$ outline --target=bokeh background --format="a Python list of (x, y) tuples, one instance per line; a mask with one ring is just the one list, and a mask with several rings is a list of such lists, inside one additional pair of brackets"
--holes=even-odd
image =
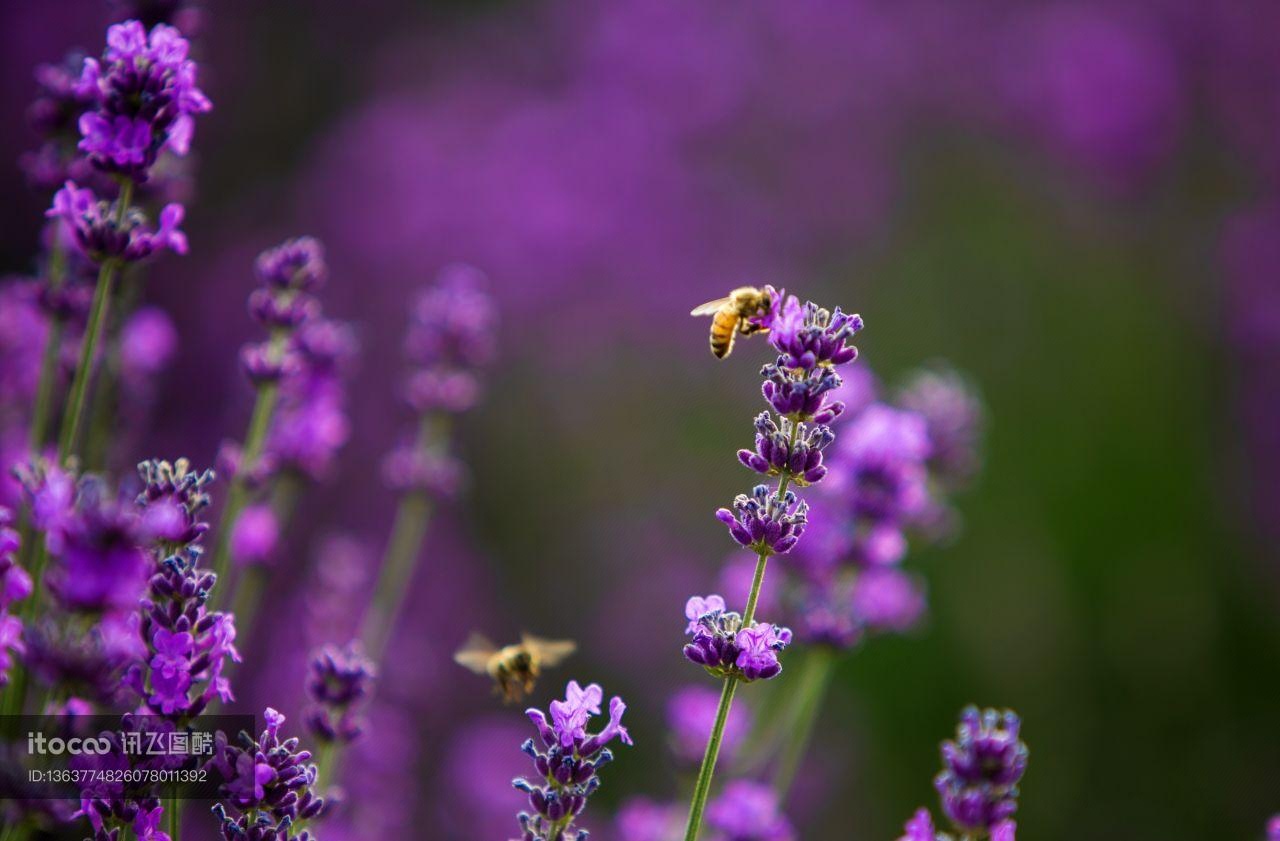
[[(582, 652), (538, 690), (543, 703), (572, 675), (627, 697), (637, 746), (612, 767), (586, 824), (608, 841), (610, 812), (629, 794), (675, 797), (681, 782), (667, 751), (663, 709), (673, 690), (701, 678), (679, 655), (684, 597), (712, 589), (731, 546), (710, 514), (749, 483), (732, 453), (749, 440), (763, 347), (744, 344), (727, 363), (714, 363), (689, 307), (743, 283), (771, 283), (864, 315), (863, 360), (890, 382), (927, 360), (946, 358), (980, 385), (991, 417), (983, 476), (960, 504), (965, 528), (953, 544), (914, 553), (907, 564), (929, 578), (930, 620), (914, 635), (875, 639), (844, 661), (790, 812), (805, 838), (892, 839), (916, 805), (932, 803), (938, 743), (966, 702), (1016, 707), (1033, 752), (1018, 824), (1031, 839), (1254, 839), (1280, 803), (1280, 623), (1276, 622), (1280, 479), (1280, 9), (1273, 2), (916, 0), (453, 2), (209, 2), (196, 38), (203, 85), (216, 104), (197, 134), (198, 168), (188, 216), (192, 256), (155, 265), (145, 295), (173, 316), (181, 340), (136, 453), (211, 462), (222, 439), (242, 436), (250, 400), (235, 354), (256, 331), (244, 312), (254, 254), (286, 236), (309, 232), (326, 240), (333, 269), (325, 310), (357, 324), (363, 357), (351, 387), (352, 437), (331, 480), (309, 491), (277, 561), (270, 599), (280, 621), (252, 639), (240, 701), (297, 710), (306, 647), (347, 635), (395, 506), (377, 466), (406, 420), (394, 394), (407, 299), (445, 264), (462, 259), (485, 270), (502, 313), (501, 354), (484, 403), (460, 432), (472, 487), (437, 519), (373, 712), (373, 732), (350, 780), (356, 828), (347, 837), (503, 838), (512, 833), (527, 722), (448, 658), (473, 627), (507, 638), (523, 629), (579, 639)], [(53, 0), (0, 6), (1, 161), (14, 161), (33, 141), (22, 126), (35, 64), (98, 46), (114, 8), (95, 0)], [(29, 190), (16, 166), (0, 166), (0, 268), (29, 272), (46, 196)]]

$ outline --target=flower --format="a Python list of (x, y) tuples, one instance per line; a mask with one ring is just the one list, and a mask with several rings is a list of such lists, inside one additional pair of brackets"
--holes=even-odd
[[(719, 702), (720, 693), (708, 687), (695, 685), (682, 688), (673, 695), (667, 705), (667, 721), (674, 753), (682, 761), (693, 763), (701, 761), (707, 740), (713, 726)], [(751, 717), (746, 708), (740, 705), (731, 707), (722, 737), (721, 750), (725, 759), (731, 759), (750, 729)]]
[(222, 837), (228, 841), (303, 841), (312, 837), (306, 829), (296, 834), (290, 830), (293, 824), (322, 817), (327, 803), (312, 790), (319, 774), (310, 752), (300, 748), (298, 738), (281, 739), (279, 731), (286, 718), (271, 707), (264, 712), (266, 727), (256, 740), (241, 732), (241, 744), (233, 745), (219, 732), (216, 752), (209, 765), (223, 779), (219, 791), (224, 800), (212, 809), (220, 821)]
[(532, 812), (522, 812), (518, 817), (522, 830), (522, 841), (556, 841), (573, 838), (583, 841), (586, 837), (586, 830), (575, 830), (573, 823), (585, 808), (589, 797), (599, 786), (598, 770), (612, 760), (614, 756), (607, 746), (615, 737), (627, 746), (633, 743), (621, 720), (627, 706), (620, 697), (614, 696), (609, 703), (609, 721), (598, 734), (589, 734), (587, 730), (591, 717), (599, 714), (604, 692), (598, 684), (591, 684), (584, 688), (575, 681), (569, 681), (564, 701), (553, 701), (550, 707), (550, 718), (539, 709), (531, 708), (525, 712), (538, 732), (544, 748), (537, 748), (532, 738), (523, 743), (522, 750), (532, 758), (539, 777), (535, 782), (522, 777), (514, 781), (515, 787), (528, 795)]
[(834, 441), (835, 435), (828, 426), (797, 423), (785, 417), (777, 424), (768, 412), (762, 412), (756, 417), (755, 451), (740, 449), (737, 456), (744, 465), (758, 473), (771, 476), (787, 475), (796, 485), (804, 486), (820, 481), (829, 470), (823, 465), (822, 451)]
[(833, 473), (831, 481), (825, 485), (854, 515), (876, 522), (902, 523), (921, 513), (929, 502), (928, 475), (925, 464), (931, 448), (924, 418), (916, 413), (899, 410), (879, 402), (869, 407), (844, 426), (832, 462)]
[(138, 464), (138, 472), (144, 486), (137, 498), (137, 505), (141, 508), (143, 528), (152, 537), (175, 546), (191, 544), (199, 539), (209, 528), (209, 524), (199, 517), (211, 502), (207, 488), (215, 479), (214, 470), (194, 471), (186, 458), (178, 458), (173, 463), (155, 458)]
[(146, 538), (136, 511), (108, 498), (99, 480), (88, 478), (81, 483), (74, 512), (59, 528), (46, 534), (46, 543), (57, 562), (49, 576), (50, 590), (64, 609), (92, 613), (132, 610), (136, 607), (145, 585), (149, 568), (148, 559), (143, 547)]
[(859, 622), (874, 629), (901, 632), (907, 631), (919, 621), (925, 610), (926, 604), (922, 586), (910, 576), (896, 569), (868, 569), (859, 574), (853, 586), (852, 599), (852, 609)]
[(769, 341), (781, 355), (778, 365), (790, 369), (810, 371), (819, 366), (832, 366), (845, 364), (856, 360), (859, 351), (849, 341), (864, 326), (860, 316), (843, 313), (838, 306), (832, 313), (810, 302), (801, 305), (794, 296), (789, 296), (770, 326)]
[(706, 815), (708, 827), (712, 830), (714, 841), (793, 841), (796, 837), (795, 829), (781, 812), (777, 796), (770, 786), (749, 780), (735, 780), (727, 785), (722, 794), (708, 805)]
[(715, 514), (728, 528), (733, 539), (741, 545), (761, 554), (784, 554), (794, 547), (803, 533), (807, 519), (808, 505), (789, 490), (780, 496), (764, 485), (757, 485), (750, 495), (739, 494), (733, 503), (734, 511), (719, 509)]
[(9, 677), (8, 673), (14, 663), (13, 654), (21, 655), (25, 653), (26, 647), (22, 637), (23, 631), (23, 624), (17, 617), (4, 613), (0, 613), (0, 689), (8, 684)]
[(944, 767), (935, 780), (944, 812), (959, 831), (966, 832), (988, 832), (1013, 814), (1017, 807), (1018, 783), (1027, 769), (1028, 747), (1019, 739), (1020, 719), (1011, 711), (981, 710), (971, 706), (962, 711), (956, 739), (945, 741), (941, 748)]
[(914, 375), (901, 390), (897, 403), (903, 410), (914, 412), (924, 419), (929, 444), (927, 462), (931, 474), (950, 488), (961, 487), (972, 479), (980, 467), (979, 449), (984, 423), (984, 408), (973, 386), (958, 372), (944, 366), (935, 366)]
[(679, 805), (659, 803), (640, 797), (628, 799), (618, 811), (614, 824), (614, 830), (618, 841), (679, 841), (683, 836), (684, 828), (685, 809)]
[(702, 666), (710, 673), (719, 677), (734, 677), (745, 682), (776, 677), (783, 669), (776, 655), (790, 644), (793, 633), (788, 629), (761, 622), (743, 628), (741, 614), (724, 610), (724, 601), (719, 595), (691, 597), (686, 604), (685, 615), (690, 620), (685, 633), (693, 639), (682, 648), (685, 658)]
[(1280, 813), (1270, 819), (1267, 824), (1267, 841), (1280, 841)]
[(921, 808), (915, 814), (904, 826), (905, 834), (897, 841), (937, 841), (937, 835), (931, 815), (927, 809)]
[(292, 357), (296, 363), (296, 370), (281, 383), (280, 397), (265, 446), (264, 460), (282, 470), (293, 470), (313, 480), (320, 480), (330, 472), (336, 453), (347, 442), (350, 432), (350, 422), (345, 411), (346, 387), (344, 380), (358, 352), (358, 345), (349, 324), (316, 316), (303, 324), (292, 337)]
[(778, 362), (765, 365), (760, 372), (763, 378), (762, 393), (767, 403), (779, 414), (797, 421), (809, 421), (819, 424), (830, 424), (844, 411), (845, 405), (838, 400), (828, 400), (828, 395), (842, 385), (841, 377), (828, 367), (818, 367), (797, 378), (784, 366), (780, 357)]
[(97, 168), (144, 182), (161, 151), (168, 150), (179, 156), (188, 153), (196, 115), (211, 110), (212, 104), (196, 84), (197, 65), (188, 58), (189, 44), (174, 27), (159, 24), (148, 33), (139, 21), (131, 20), (108, 28), (107, 46), (100, 60), (86, 57), (76, 93), (91, 98), (91, 107), (78, 118), (82, 137), (79, 147)]
[(307, 694), (313, 703), (305, 722), (307, 729), (320, 742), (351, 742), (361, 734), (363, 727), (359, 706), (369, 693), (375, 672), (375, 665), (364, 655), (359, 642), (350, 642), (344, 650), (331, 646), (325, 646), (312, 656), (306, 681)]
[(405, 343), (406, 356), (420, 369), (440, 368), (462, 370), (484, 367), (491, 362), (496, 352), (497, 313), (491, 297), (482, 290), (487, 280), (479, 270), (462, 264), (453, 264), (441, 270), (434, 284), (420, 294), (415, 304)]
[(65, 226), (77, 248), (90, 259), (99, 263), (112, 259), (136, 262), (164, 249), (183, 255), (189, 250), (186, 236), (179, 228), (185, 214), (184, 206), (177, 203), (166, 204), (159, 213), (159, 225), (153, 228), (143, 212), (135, 207), (120, 208), (119, 201), (100, 199), (93, 189), (80, 187), (69, 179), (54, 195), (52, 206), (46, 212), (46, 217), (60, 221)]
[(255, 265), (256, 272), (265, 289), (286, 290), (313, 292), (323, 285), (329, 275), (323, 244), (314, 237), (302, 236), (286, 241), (261, 253), (257, 258)]

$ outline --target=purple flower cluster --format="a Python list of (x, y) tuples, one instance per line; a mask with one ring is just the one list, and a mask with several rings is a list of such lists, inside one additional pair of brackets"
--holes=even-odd
[(167, 249), (179, 254), (186, 254), (188, 246), (186, 236), (179, 228), (185, 215), (183, 206), (176, 203), (167, 204), (159, 213), (159, 225), (152, 227), (141, 209), (122, 203), (121, 198), (111, 201), (102, 198), (90, 187), (79, 187), (74, 181), (68, 181), (54, 194), (53, 203), (45, 215), (49, 218), (60, 221), (79, 251), (97, 264), (111, 259), (132, 262), (144, 259), (161, 250)]
[(1013, 815), (1017, 807), (1018, 784), (1027, 769), (1028, 747), (1019, 739), (1020, 719), (1012, 711), (980, 710), (975, 706), (963, 710), (955, 739), (944, 742), (941, 749), (944, 768), (935, 780), (943, 811), (959, 831), (966, 832), (988, 832)]
[(321, 480), (331, 472), (337, 453), (350, 437), (350, 424), (346, 409), (346, 378), (359, 351), (358, 343), (349, 325), (340, 321), (316, 317), (301, 325), (293, 337), (294, 371), (281, 382), (280, 398), (264, 449), (264, 461), (277, 469), (294, 472), (315, 481)]
[(124, 683), (137, 695), (146, 712), (182, 723), (200, 714), (216, 696), (225, 702), (232, 699), (231, 685), (223, 673), (228, 660), (239, 662), (233, 617), (227, 613), (209, 611), (206, 604), (218, 577), (197, 567), (201, 556), (200, 538), (209, 526), (199, 518), (210, 501), (206, 488), (214, 479), (212, 471), (192, 471), (184, 458), (171, 463), (153, 459), (138, 466), (145, 485), (138, 498), (143, 522), (152, 527), (155, 570), (141, 604), (140, 636), (146, 651), (145, 658), (127, 670)]
[(797, 424), (802, 428), (794, 429), (797, 423), (784, 416), (776, 423), (768, 412), (763, 412), (756, 417), (755, 450), (739, 449), (738, 458), (744, 465), (761, 474), (771, 476), (790, 475), (795, 485), (804, 486), (820, 481), (829, 469), (823, 465), (822, 451), (836, 438), (828, 426)]
[(522, 750), (531, 757), (538, 775), (534, 782), (522, 777), (514, 781), (515, 787), (528, 795), (531, 812), (522, 812), (519, 816), (522, 833), (520, 841), (585, 841), (588, 832), (574, 828), (574, 822), (585, 808), (589, 797), (600, 785), (598, 770), (614, 758), (607, 746), (616, 736), (623, 744), (631, 745), (632, 741), (621, 720), (626, 708), (621, 698), (615, 696), (609, 703), (609, 721), (599, 733), (590, 734), (587, 730), (591, 717), (600, 714), (604, 695), (600, 685), (591, 684), (584, 688), (575, 681), (569, 681), (564, 701), (553, 701), (550, 706), (550, 718), (540, 710), (531, 708), (526, 713), (536, 728), (543, 745), (540, 749), (531, 738), (524, 743)]
[(404, 347), (411, 369), (403, 387), (403, 397), (419, 418), (418, 435), (400, 442), (385, 458), (381, 469), (387, 486), (402, 492), (417, 491), (436, 496), (452, 496), (464, 480), (464, 467), (450, 454), (442, 418), (471, 410), (480, 397), (479, 371), (493, 362), (496, 352), (497, 310), (491, 297), (484, 291), (485, 277), (479, 270), (457, 263), (442, 270), (433, 285), (421, 293), (413, 309)]
[[(1020, 719), (1013, 711), (981, 710), (972, 705), (962, 712), (955, 740), (943, 741), (941, 748), (944, 767), (934, 781), (943, 811), (961, 837), (988, 838), (992, 841), (1015, 841), (1016, 823), (1011, 819), (1017, 807), (1018, 785), (1027, 768), (1028, 748), (1020, 739)], [(905, 833), (898, 841), (952, 841), (952, 835), (937, 832), (931, 814), (923, 807), (904, 825)]]
[(86, 57), (76, 94), (90, 99), (90, 107), (78, 120), (82, 137), (79, 146), (96, 168), (144, 183), (161, 152), (167, 150), (179, 156), (188, 153), (193, 133), (195, 115), (209, 111), (212, 104), (196, 84), (197, 65), (188, 58), (189, 44), (175, 28), (158, 24), (149, 33), (139, 21), (133, 20), (113, 26), (107, 32), (107, 46), (100, 60)]
[(311, 659), (306, 680), (306, 691), (312, 703), (305, 720), (305, 726), (316, 740), (323, 743), (332, 742), (348, 743), (359, 737), (363, 731), (362, 705), (369, 694), (376, 670), (374, 664), (365, 656), (359, 643), (353, 642), (343, 649), (332, 646), (323, 646)]
[(306, 826), (307, 822), (321, 817), (325, 811), (325, 801), (314, 792), (318, 771), (309, 751), (301, 749), (297, 737), (282, 739), (278, 733), (286, 717), (268, 707), (264, 714), (266, 728), (256, 740), (245, 733), (240, 734), (241, 744), (233, 746), (221, 736), (211, 766), (222, 778), (220, 793), (224, 800), (212, 809), (221, 822), (221, 836), (226, 841), (310, 841), (315, 837)]
[(728, 528), (733, 539), (740, 545), (762, 555), (785, 554), (796, 545), (806, 526), (808, 505), (789, 490), (780, 495), (764, 485), (757, 485), (750, 495), (740, 494), (735, 498), (732, 511), (721, 507), (715, 514)]
[(709, 829), (708, 841), (794, 841), (797, 837), (795, 830), (781, 810), (778, 797), (771, 786), (749, 780), (735, 780), (727, 785), (722, 794), (709, 804), (706, 815)]
[(40, 65), (36, 69), (37, 95), (27, 110), (28, 123), (40, 140), (39, 148), (21, 157), (20, 164), (31, 186), (40, 190), (51, 190), (69, 179), (82, 181), (92, 176), (93, 172), (87, 160), (77, 154), (80, 116), (91, 107), (96, 98), (93, 91), (83, 89), (79, 83), (84, 64), (83, 55), (71, 54), (61, 63)]
[[(260, 284), (249, 297), (249, 313), (269, 331), (266, 340), (244, 346), (241, 352), (242, 367), (258, 389), (269, 384), (277, 390), (269, 427), (253, 465), (243, 464), (243, 454), (238, 446), (226, 443), (220, 458), (229, 471), (251, 484), (261, 484), (282, 470), (318, 481), (330, 472), (336, 454), (349, 438), (350, 426), (346, 411), (346, 378), (359, 348), (349, 325), (322, 317), (322, 308), (314, 293), (327, 281), (328, 269), (322, 244), (312, 237), (298, 237), (260, 254), (255, 265)], [(239, 562), (260, 561), (270, 553), (262, 548), (274, 542), (275, 517), (266, 508), (245, 527), (250, 532), (235, 534), (244, 550), (236, 555)]]
[(838, 443), (826, 450), (824, 464), (829, 470), (818, 497), (812, 499), (809, 519), (815, 522), (803, 550), (790, 556), (790, 569), (800, 573), (795, 591), (800, 613), (795, 625), (802, 640), (844, 648), (856, 644), (868, 630), (902, 632), (914, 626), (926, 611), (922, 582), (897, 568), (907, 552), (909, 534), (930, 539), (941, 537), (955, 518), (946, 500), (946, 492), (960, 488), (976, 472), (982, 421), (981, 403), (960, 375), (937, 366), (911, 378), (900, 394), (905, 408), (880, 401), (873, 381), (851, 382), (839, 394), (856, 408), (842, 417)]
[[(676, 758), (682, 762), (697, 763), (702, 759), (708, 737), (712, 730), (716, 715), (720, 693), (712, 688), (694, 684), (677, 691), (667, 703), (667, 722), (671, 737), (671, 746)], [(730, 709), (722, 736), (721, 751), (724, 759), (732, 759), (751, 729), (751, 714), (745, 706), (737, 705)]]
[(777, 655), (791, 643), (791, 630), (760, 621), (744, 628), (741, 614), (726, 610), (725, 600), (720, 595), (710, 595), (704, 598), (695, 596), (688, 600), (684, 611), (688, 622), (685, 633), (693, 638), (684, 646), (683, 653), (687, 659), (702, 666), (710, 673), (718, 677), (733, 677), (745, 682), (774, 678), (783, 670)]
[(11, 515), (7, 509), (0, 508), (0, 689), (7, 685), (14, 654), (21, 655), (26, 651), (22, 637), (23, 627), (21, 620), (10, 612), (11, 605), (30, 596), (32, 591), (32, 582), (30, 576), (16, 560), (20, 546), (19, 533), (7, 525)]

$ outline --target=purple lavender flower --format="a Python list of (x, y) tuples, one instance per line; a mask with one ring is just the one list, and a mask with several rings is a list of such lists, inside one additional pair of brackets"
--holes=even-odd
[(950, 488), (962, 487), (971, 480), (981, 466), (979, 449), (984, 423), (984, 408), (973, 386), (957, 372), (949, 368), (936, 366), (918, 373), (904, 386), (899, 395), (898, 404), (904, 410), (914, 412), (924, 419), (929, 445), (927, 462), (931, 475)]
[(183, 457), (171, 462), (155, 459), (138, 464), (138, 473), (144, 485), (137, 498), (137, 504), (142, 511), (142, 522), (145, 533), (172, 548), (194, 543), (208, 530), (209, 524), (200, 518), (211, 502), (207, 488), (216, 479), (213, 470), (196, 471), (191, 469), (190, 462)]
[(924, 418), (916, 413), (897, 410), (884, 404), (876, 404), (869, 407), (844, 427), (832, 461), (833, 475), (827, 487), (847, 504), (854, 515), (878, 522), (902, 523), (923, 512), (929, 500), (928, 475), (924, 464), (931, 447)]
[(1280, 813), (1270, 819), (1267, 824), (1267, 841), (1280, 841)]
[(591, 717), (600, 714), (603, 692), (599, 685), (591, 684), (584, 688), (575, 681), (569, 681), (564, 701), (553, 701), (550, 707), (550, 718), (540, 710), (531, 708), (526, 713), (537, 729), (543, 744), (542, 750), (536, 747), (533, 738), (524, 743), (522, 750), (532, 758), (540, 780), (534, 783), (522, 777), (514, 781), (515, 787), (528, 794), (532, 812), (522, 812), (519, 816), (522, 832), (521, 841), (563, 841), (571, 838), (586, 841), (586, 830), (576, 830), (573, 823), (586, 807), (588, 798), (599, 786), (598, 770), (612, 760), (614, 754), (606, 747), (615, 737), (628, 746), (633, 743), (621, 720), (627, 706), (616, 696), (609, 702), (609, 722), (598, 734), (589, 734), (587, 730)]
[(614, 830), (618, 841), (678, 841), (683, 837), (685, 809), (675, 804), (658, 803), (645, 798), (629, 798), (619, 810), (614, 823)]
[[(720, 693), (708, 687), (695, 685), (678, 690), (671, 698), (667, 705), (667, 721), (671, 736), (672, 748), (678, 759), (685, 762), (696, 763), (702, 759), (708, 737), (711, 732), (716, 715)], [(751, 718), (747, 709), (739, 705), (730, 709), (722, 739), (721, 750), (724, 757), (731, 760), (751, 727)]]
[(690, 622), (685, 633), (693, 638), (683, 649), (684, 656), (717, 677), (734, 677), (745, 682), (776, 677), (782, 670), (777, 654), (791, 644), (792, 632), (788, 629), (758, 621), (749, 627), (743, 627), (741, 614), (725, 610), (723, 599), (716, 594), (705, 598), (694, 596), (686, 603), (685, 613)]
[(363, 732), (361, 705), (369, 693), (376, 667), (364, 654), (359, 642), (351, 642), (343, 650), (332, 646), (325, 646), (311, 658), (305, 687), (312, 704), (305, 721), (308, 731), (320, 742), (351, 742)]
[(292, 357), (297, 363), (296, 370), (282, 382), (279, 402), (264, 449), (264, 459), (282, 470), (292, 470), (317, 482), (329, 474), (337, 452), (349, 439), (350, 423), (345, 409), (346, 391), (344, 380), (358, 352), (357, 342), (349, 326), (344, 323), (324, 318), (314, 318), (301, 326), (292, 338)]
[(435, 497), (447, 498), (456, 495), (467, 479), (466, 467), (456, 458), (446, 453), (424, 450), (409, 441), (398, 445), (384, 457), (381, 468), (383, 480), (387, 487), (400, 492), (422, 492)]
[(327, 281), (328, 271), (323, 244), (314, 237), (303, 236), (288, 240), (259, 254), (255, 264), (256, 272), (265, 288), (311, 292), (318, 290)]
[(846, 580), (837, 580), (812, 583), (802, 588), (797, 634), (801, 640), (808, 644), (829, 646), (839, 649), (852, 648), (862, 640), (865, 628), (854, 610), (851, 585)]
[(33, 585), (30, 575), (17, 561), (18, 552), (21, 547), (21, 540), (18, 532), (7, 525), (12, 519), (11, 512), (0, 506), (0, 616), (15, 602), (26, 598), (32, 594)]
[(207, 611), (206, 604), (217, 577), (196, 567), (199, 551), (186, 546), (180, 553), (168, 556), (151, 579), (147, 598), (142, 601), (142, 618), (138, 632), (147, 652), (142, 662), (135, 664), (125, 673), (124, 684), (135, 694), (150, 713), (182, 722), (200, 714), (215, 697), (225, 702), (233, 699), (230, 684), (223, 673), (228, 659), (238, 663), (241, 657), (235, 646), (235, 626), (231, 614)]
[(734, 511), (719, 509), (715, 515), (728, 527), (733, 540), (759, 554), (784, 554), (794, 547), (803, 533), (807, 520), (808, 505), (789, 490), (780, 496), (764, 485), (757, 485), (750, 496), (740, 494), (734, 499)]
[(845, 409), (844, 403), (828, 398), (841, 384), (841, 378), (828, 367), (818, 367), (797, 378), (780, 363), (769, 363), (762, 368), (761, 375), (764, 379), (762, 393), (767, 403), (779, 414), (797, 421), (806, 421), (824, 425), (832, 423)]
[(410, 328), (405, 341), (406, 356), (421, 369), (467, 370), (483, 367), (491, 363), (496, 352), (497, 314), (492, 299), (483, 290), (486, 280), (482, 272), (470, 266), (455, 264), (441, 270), (434, 285), (421, 293), (414, 307)]
[(89, 477), (81, 482), (74, 514), (57, 529), (46, 533), (46, 543), (56, 562), (49, 575), (49, 588), (63, 609), (77, 612), (96, 613), (131, 610), (137, 606), (149, 569), (148, 559), (143, 547), (146, 536), (141, 527), (140, 519), (134, 510), (108, 497), (99, 480)]
[(78, 123), (80, 116), (94, 101), (93, 91), (81, 91), (79, 80), (84, 61), (83, 55), (72, 53), (61, 63), (39, 65), (35, 73), (38, 91), (27, 112), (28, 123), (41, 140), (41, 145), (34, 151), (20, 157), (20, 164), (31, 186), (42, 191), (54, 189), (68, 178), (82, 179), (93, 173), (86, 160), (78, 156), (75, 146), (79, 138)]
[(23, 640), (23, 626), (21, 621), (16, 617), (4, 612), (0, 612), (0, 688), (7, 686), (9, 679), (9, 672), (14, 664), (14, 654), (23, 655), (26, 651), (26, 646)]
[(71, 627), (71, 623), (44, 616), (25, 628), (23, 640), (27, 649), (24, 661), (31, 673), (47, 686), (57, 688), (58, 692), (84, 697), (107, 707), (136, 700), (136, 696), (124, 698), (127, 688), (121, 684), (124, 671), (147, 655), (147, 651), (139, 639), (135, 614), (114, 613), (105, 615), (85, 628)]
[(852, 609), (859, 622), (875, 630), (902, 632), (909, 630), (921, 619), (926, 607), (926, 601), (921, 584), (910, 576), (896, 569), (870, 569), (860, 572), (853, 586), (852, 599)]
[(832, 313), (809, 301), (802, 305), (793, 295), (787, 298), (780, 311), (771, 321), (769, 341), (781, 355), (778, 364), (782, 367), (794, 370), (811, 371), (817, 367), (841, 365), (854, 361), (858, 354), (857, 348), (848, 342), (863, 328), (861, 316), (843, 313), (838, 306)]
[(944, 812), (959, 831), (988, 833), (1013, 814), (1017, 806), (1018, 784), (1027, 769), (1028, 747), (1019, 739), (1020, 719), (1012, 711), (980, 710), (975, 706), (963, 710), (954, 741), (944, 741), (941, 750), (945, 769), (934, 779)]
[(170, 203), (159, 212), (159, 225), (153, 228), (142, 211), (135, 207), (120, 208), (119, 201), (101, 200), (92, 188), (80, 188), (74, 181), (69, 181), (55, 193), (52, 205), (46, 213), (47, 218), (59, 220), (64, 226), (78, 249), (97, 264), (108, 260), (139, 261), (165, 248), (179, 254), (186, 254), (188, 246), (186, 236), (179, 228), (186, 212), (181, 204)]
[(828, 426), (799, 424), (785, 417), (777, 424), (768, 412), (762, 412), (756, 418), (755, 450), (739, 449), (738, 458), (744, 465), (758, 473), (770, 476), (787, 475), (795, 485), (804, 486), (820, 481), (829, 470), (823, 464), (822, 450), (834, 441), (835, 435)]
[(194, 128), (194, 115), (209, 111), (212, 105), (196, 83), (197, 66), (188, 58), (189, 44), (173, 26), (157, 25), (148, 33), (136, 19), (108, 28), (107, 45), (101, 59), (86, 58), (76, 92), (92, 98), (92, 108), (78, 118), (82, 138), (79, 147), (99, 169), (127, 177), (144, 183), (160, 152), (167, 150), (180, 157), (188, 152)]
[(897, 841), (937, 841), (937, 836), (932, 817), (928, 809), (920, 808), (904, 826), (905, 834)]
[(311, 752), (300, 749), (298, 738), (281, 739), (279, 731), (286, 717), (268, 707), (264, 714), (266, 728), (256, 740), (242, 732), (240, 745), (232, 745), (219, 733), (217, 752), (210, 764), (223, 780), (220, 790), (225, 802), (214, 805), (213, 811), (221, 822), (222, 837), (228, 841), (305, 841), (314, 837), (305, 829), (293, 829), (294, 825), (320, 817), (325, 812), (325, 801), (313, 791), (319, 769), (311, 761)]
[(770, 786), (749, 780), (735, 780), (727, 785), (722, 794), (709, 804), (706, 816), (711, 831), (710, 841), (793, 841), (796, 837), (795, 829), (781, 812), (777, 796)]

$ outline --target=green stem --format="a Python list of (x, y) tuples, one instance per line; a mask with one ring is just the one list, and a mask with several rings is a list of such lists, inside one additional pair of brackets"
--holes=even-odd
[(89, 386), (92, 379), (92, 371), (102, 326), (105, 321), (119, 262), (111, 257), (102, 264), (95, 289), (89, 319), (82, 342), (81, 352), (73, 380), (66, 409), (64, 415), (58, 451), (58, 463), (65, 465), (74, 454), (77, 440), (83, 421)]
[[(88, 392), (92, 379), (93, 365), (99, 342), (101, 331), (106, 319), (113, 286), (121, 261), (115, 257), (104, 260), (101, 266), (95, 289), (88, 322), (82, 341), (81, 352), (70, 391), (68, 403), (64, 413), (58, 452), (58, 463), (64, 465), (74, 455), (77, 440), (83, 420)], [(117, 200), (116, 217), (117, 228), (122, 226), (132, 198), (133, 184), (132, 180), (124, 180)]]
[(819, 646), (811, 650), (806, 660), (798, 691), (795, 696), (795, 714), (790, 718), (774, 780), (774, 787), (780, 803), (784, 804), (813, 735), (826, 692), (833, 674), (835, 661), (832, 650)]
[[(279, 394), (279, 382), (269, 381), (259, 385), (248, 429), (244, 441), (239, 467), (230, 485), (216, 535), (216, 547), (213, 555), (212, 571), (225, 581), (229, 563), (231, 533), (250, 497), (244, 478), (251, 473), (262, 453)], [(288, 334), (283, 330), (277, 330), (272, 333), (268, 350), (269, 360), (278, 361), (284, 352)]]
[(425, 537), (431, 514), (431, 502), (424, 491), (414, 491), (403, 496), (398, 506), (391, 536), (375, 588), (372, 600), (363, 624), (361, 637), (366, 651), (375, 663), (381, 660), (407, 593), (410, 578)]
[(179, 837), (181, 824), (181, 801), (175, 796), (171, 795), (167, 800), (165, 812), (167, 827), (167, 831), (171, 841), (179, 841)]
[[(362, 626), (361, 640), (369, 657), (376, 663), (380, 662), (405, 600), (414, 568), (424, 543), (432, 511), (431, 500), (425, 491), (417, 490), (403, 495), (397, 508), (391, 535), (380, 567), (371, 603)], [(427, 415), (421, 420), (416, 446), (421, 453), (443, 446), (448, 436), (447, 417)]]
[(42, 357), (41, 370), (32, 414), (29, 443), (32, 454), (37, 454), (43, 446), (46, 434), (52, 406), (53, 392), (57, 378), (57, 369), (65, 326), (64, 320), (60, 317), (55, 317), (51, 322)]
[(685, 841), (695, 841), (698, 837), (725, 726), (738, 682), (737, 678), (730, 676), (725, 679), (717, 710), (715, 722), (707, 745), (694, 789), (685, 835)]

